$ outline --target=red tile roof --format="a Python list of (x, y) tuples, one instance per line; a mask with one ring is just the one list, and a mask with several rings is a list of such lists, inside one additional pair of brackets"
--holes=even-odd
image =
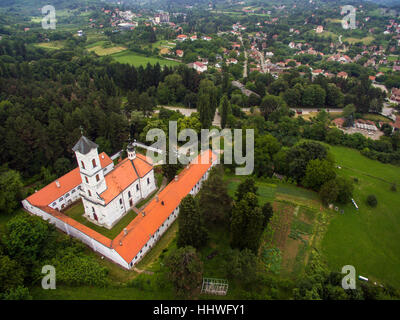
[[(189, 168), (185, 168), (178, 176), (178, 181), (173, 180), (158, 194), (159, 202), (154, 199), (144, 208), (145, 214), (144, 218), (141, 213), (127, 226), (128, 234), (125, 236), (123, 231), (113, 240), (113, 247), (121, 256), (126, 262), (130, 263), (143, 247), (165, 221), (168, 217), (179, 205), (182, 199), (189, 194), (189, 193), (211, 166), (212, 162), (216, 160), (216, 156), (210, 149), (197, 157), (199, 163), (195, 164), (190, 164)], [(205, 165), (199, 161), (203, 154), (204, 159)], [(213, 160), (210, 162), (210, 157)], [(162, 206), (161, 202), (165, 203)], [(121, 240), (122, 246), (120, 244)]]
[(151, 171), (153, 167), (150, 160), (144, 156), (140, 154), (136, 154), (136, 158), (132, 161), (127, 158), (122, 161), (109, 173), (105, 177), (107, 188), (100, 196), (104, 199), (106, 204), (110, 202), (116, 197), (124, 190), (140, 177), (140, 178), (144, 177), (147, 173)]
[[(49, 184), (37, 192), (28, 197), (27, 199), (32, 205), (39, 206), (46, 206), (50, 204), (68, 192), (82, 183), (81, 177), (79, 172), (79, 168), (76, 168)], [(103, 152), (99, 155), (101, 167), (103, 168), (111, 164), (112, 162), (108, 155)], [(60, 187), (57, 187), (56, 181), (60, 182), (59, 183)]]

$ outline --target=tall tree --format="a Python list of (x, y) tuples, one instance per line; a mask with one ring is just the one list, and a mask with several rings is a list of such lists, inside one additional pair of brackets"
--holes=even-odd
[(249, 193), (257, 194), (258, 187), (256, 187), (255, 183), (255, 179), (252, 177), (247, 177), (246, 180), (239, 184), (239, 185), (235, 193), (235, 196), (237, 201), (241, 201), (246, 193), (251, 192)]
[(178, 247), (193, 246), (191, 247), (199, 248), (205, 245), (208, 237), (207, 232), (204, 226), (204, 219), (200, 212), (198, 205), (196, 201), (190, 194), (181, 201), (179, 209), (179, 213), (178, 222), (179, 228), (177, 238), (177, 243)]
[(203, 275), (203, 265), (197, 254), (195, 249), (189, 246), (174, 250), (165, 260), (165, 265), (168, 271), (168, 278), (173, 284), (178, 296), (192, 298), (199, 291)]
[(263, 229), (264, 222), (264, 217), (261, 209), (258, 204), (257, 196), (253, 193), (246, 193), (243, 198), (243, 199), (233, 205), (231, 221), (231, 242), (232, 246), (241, 250), (246, 248), (251, 250), (253, 253), (257, 254)]
[(223, 169), (220, 165), (216, 167), (214, 167), (210, 173), (209, 178), (204, 182), (201, 190), (199, 194), (199, 200), (200, 210), (207, 224), (222, 223), (226, 222), (229, 216), (232, 204), (232, 200), (228, 194), (226, 182), (223, 179)]
[(221, 127), (224, 128), (226, 127), (228, 116), (230, 112), (230, 103), (228, 97), (225, 95), (224, 95), (221, 100), (220, 106), (221, 118)]
[(0, 212), (8, 214), (12, 213), (18, 206), (19, 202), (22, 198), (22, 186), (23, 186), (20, 175), (17, 171), (11, 170), (6, 170), (0, 173)]

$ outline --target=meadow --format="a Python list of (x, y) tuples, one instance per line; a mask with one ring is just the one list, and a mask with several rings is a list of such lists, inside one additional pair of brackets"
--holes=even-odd
[(99, 56), (105, 56), (114, 54), (127, 50), (127, 48), (122, 46), (116, 46), (112, 44), (108, 41), (99, 41), (86, 46), (86, 47), (88, 51), (93, 52)]
[(169, 66), (167, 67), (176, 66), (180, 64), (181, 63), (174, 61), (168, 60), (160, 58), (151, 57), (147, 57), (140, 55), (128, 50), (111, 55), (111, 56), (117, 62), (130, 64), (136, 67), (141, 66), (145, 66), (149, 63), (154, 66), (157, 62), (158, 63), (162, 66)]
[[(400, 197), (398, 193), (390, 190), (393, 183), (400, 184), (400, 168), (395, 166), (368, 159), (355, 150), (343, 147), (329, 147), (335, 157), (337, 165), (341, 167), (337, 175), (359, 180), (355, 184), (354, 199), (358, 206), (358, 210), (351, 204), (339, 207), (344, 210), (344, 214), (332, 213), (329, 226), (321, 244), (322, 251), (325, 255), (328, 265), (331, 269), (340, 270), (345, 265), (353, 265), (356, 269), (357, 275), (362, 275), (374, 281), (388, 283), (396, 287), (400, 287)], [(377, 208), (370, 208), (366, 203), (366, 199), (369, 194), (374, 194), (378, 200)]]

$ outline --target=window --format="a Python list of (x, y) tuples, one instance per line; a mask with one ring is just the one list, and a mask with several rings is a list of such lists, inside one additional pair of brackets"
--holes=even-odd
[(122, 205), (122, 199), (121, 197), (119, 201), (120, 205)]
[(132, 192), (128, 191), (128, 198), (131, 198), (131, 193)]
[(100, 179), (98, 173), (96, 176), (96, 181), (98, 182)]
[(89, 183), (89, 181), (87, 177), (85, 175), (85, 179), (86, 183)]
[(59, 200), (60, 203), (63, 199), (63, 198), (62, 196)]
[(94, 169), (97, 165), (95, 159), (93, 159), (92, 162), (93, 167)]
[(92, 195), (90, 191), (89, 189), (88, 192), (88, 193), (91, 198)]
[(81, 161), (81, 165), (84, 170), (85, 168), (85, 166), (83, 161)]
[(64, 196), (67, 198), (71, 195), (68, 193)]
[(80, 186), (77, 187), (79, 188), (77, 189), (82, 190), (82, 187)]
[(147, 178), (147, 183), (150, 184), (150, 178)]
[(74, 188), (71, 192), (72, 194), (76, 192), (76, 190)]
[(139, 191), (139, 184), (136, 185), (136, 190)]
[(56, 202), (55, 202), (51, 205), (56, 206)]
[(95, 213), (95, 210), (93, 206), (92, 208), (92, 212)]

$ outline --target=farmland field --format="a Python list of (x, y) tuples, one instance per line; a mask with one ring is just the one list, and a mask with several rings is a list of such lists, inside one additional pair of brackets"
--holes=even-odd
[(39, 47), (47, 49), (62, 49), (64, 46), (64, 41), (57, 40), (57, 41), (44, 42), (36, 44), (37, 47)]
[(366, 36), (368, 37), (360, 38), (350, 38), (352, 37), (345, 38), (344, 37), (343, 42), (347, 41), (348, 43), (353, 44), (360, 42), (361, 42), (366, 45), (370, 44), (374, 39), (374, 37), (370, 36)]
[(132, 65), (136, 67), (141, 66), (145, 66), (149, 63), (153, 65), (157, 63), (158, 62), (161, 66), (165, 66), (166, 65), (170, 67), (179, 65), (179, 63), (175, 61), (172, 61), (159, 58), (141, 56), (131, 51), (128, 50), (126, 51), (110, 55), (116, 61), (122, 63), (127, 63)]
[(121, 52), (127, 50), (127, 48), (122, 46), (115, 46), (111, 44), (109, 44), (105, 41), (100, 41), (95, 43), (94, 43), (86, 47), (88, 51), (94, 52), (98, 55), (100, 56), (104, 56), (113, 54)]
[[(395, 182), (400, 184), (400, 168), (395, 166), (368, 159), (355, 150), (343, 147), (329, 147), (334, 155), (337, 163), (342, 169), (338, 170), (338, 175), (358, 179), (355, 185), (354, 199), (359, 207), (358, 211), (351, 203), (340, 207), (344, 210), (344, 214), (334, 212), (327, 231), (322, 243), (322, 249), (327, 259), (328, 264), (331, 269), (339, 270), (345, 265), (353, 265), (356, 269), (357, 275), (362, 275), (375, 281), (383, 281), (394, 286), (400, 286), (400, 197), (398, 193), (390, 190), (391, 184)], [(377, 208), (370, 208), (366, 203), (366, 199), (369, 194), (374, 194), (378, 200)]]

